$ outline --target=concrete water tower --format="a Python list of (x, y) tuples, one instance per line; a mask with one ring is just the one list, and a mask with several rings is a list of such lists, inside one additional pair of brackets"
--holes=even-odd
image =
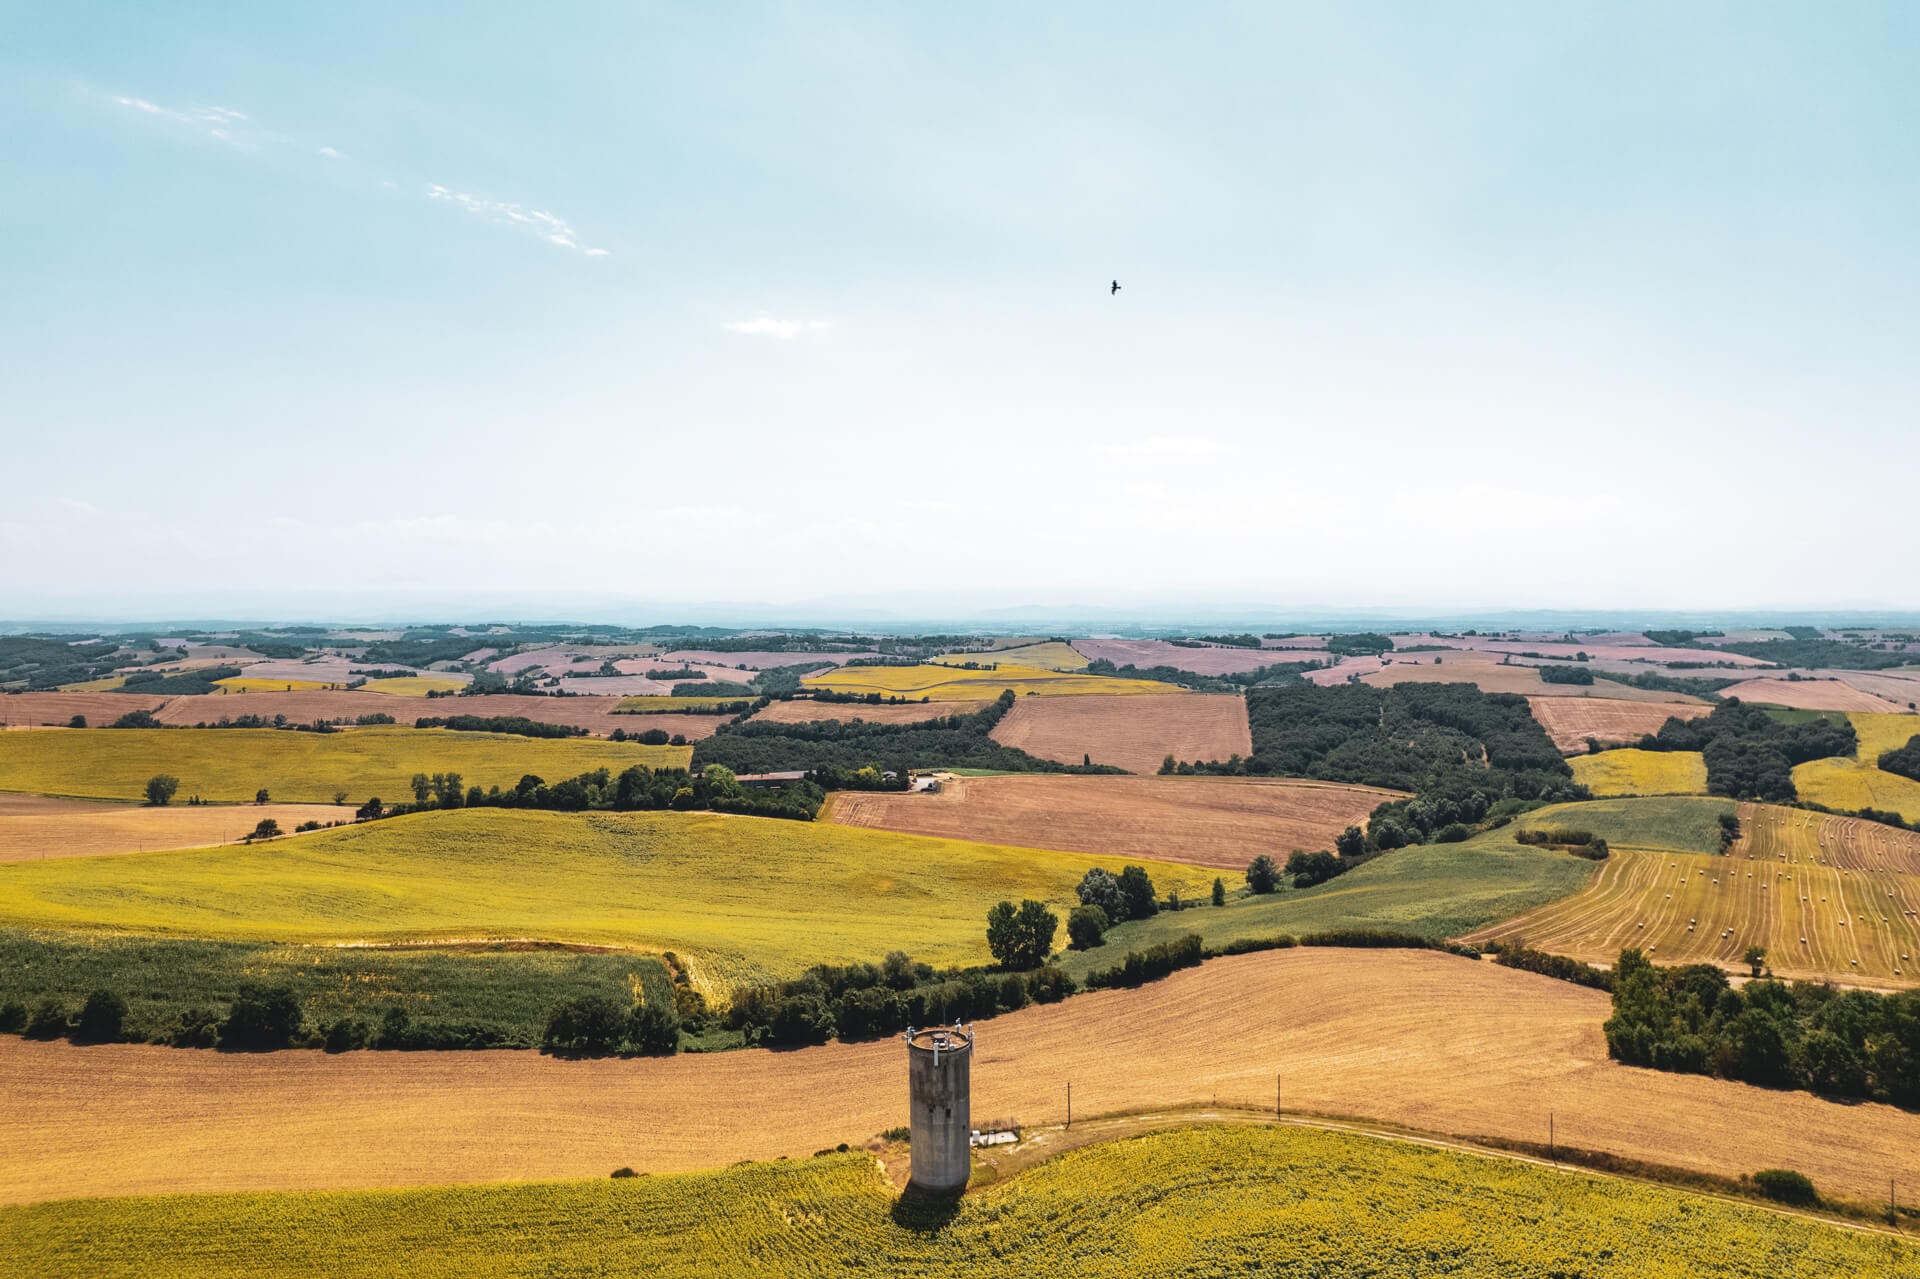
[(911, 1029), (906, 1033), (909, 1061), (911, 1164), (910, 1189), (933, 1194), (956, 1193), (964, 1189), (969, 1179), (971, 1139), (970, 1100), (971, 1028), (957, 1023), (950, 1027)]

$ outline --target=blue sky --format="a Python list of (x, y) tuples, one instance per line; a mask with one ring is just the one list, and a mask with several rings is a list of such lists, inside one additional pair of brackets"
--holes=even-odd
[(1391, 606), (1920, 606), (1906, 495), (1920, 471), (1919, 219), (1920, 9), (1910, 5), (1647, 4), (475, 6), (16, 5), (0, 14), (0, 403), (14, 483), (0, 525), (1, 615), (296, 606), (300, 600), (802, 600), (941, 591), (980, 603), (1149, 596)]

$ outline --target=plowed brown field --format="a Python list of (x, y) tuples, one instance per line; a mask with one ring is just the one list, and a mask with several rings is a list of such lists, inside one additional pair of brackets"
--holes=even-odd
[(411, 725), (416, 718), (462, 715), (522, 717), (540, 722), (582, 727), (602, 737), (618, 726), (633, 730), (630, 718), (613, 715), (619, 697), (548, 697), (508, 694), (490, 694), (439, 699), (409, 698), (358, 690), (194, 695), (173, 698), (157, 714), (163, 724), (187, 726), (250, 714), (270, 717), (282, 714), (295, 723), (379, 713), (392, 715), (400, 725)]
[(1693, 703), (1628, 702), (1614, 699), (1534, 696), (1528, 699), (1533, 715), (1563, 753), (1584, 753), (1589, 736), (1605, 744), (1635, 743), (1645, 734), (1657, 733), (1669, 717), (1689, 719), (1709, 713), (1711, 706)]
[(840, 824), (991, 843), (1123, 857), (1151, 858), (1239, 872), (1260, 852), (1284, 858), (1290, 850), (1331, 850), (1333, 837), (1349, 825), (1362, 825), (1373, 807), (1400, 796), (1397, 792), (1325, 782), (1275, 779), (1013, 775), (950, 780), (939, 793), (836, 792), (829, 819)]
[[(1213, 961), (1137, 990), (1094, 993), (980, 1022), (972, 1074), (974, 1112), (1036, 1124), (1060, 1121), (1070, 1080), (1076, 1115), (1194, 1103), (1270, 1104), (1278, 1075), (1288, 1109), (1356, 1116), (1450, 1134), (1545, 1141), (1549, 1110), (1560, 1142), (1728, 1176), (1773, 1166), (1800, 1169), (1827, 1192), (1871, 1200), (1891, 1178), (1920, 1185), (1920, 1113), (1621, 1066), (1608, 1060), (1601, 1030), (1608, 996), (1547, 978), (1429, 952), (1299, 949)], [(112, 1194), (374, 1186), (598, 1176), (624, 1164), (645, 1172), (707, 1168), (861, 1141), (905, 1119), (905, 1070), (898, 1041), (648, 1059), (565, 1062), (527, 1052), (221, 1054), (135, 1045), (86, 1048), (0, 1036), (0, 1201)]]
[(1145, 669), (1157, 666), (1166, 666), (1202, 675), (1216, 675), (1248, 672), (1272, 664), (1325, 660), (1328, 655), (1323, 651), (1298, 651), (1289, 653), (1224, 646), (1189, 647), (1160, 640), (1083, 639), (1073, 641), (1071, 647), (1089, 660), (1108, 660), (1119, 666), (1133, 665)]
[(289, 834), (304, 821), (351, 823), (354, 809), (350, 806), (292, 804), (152, 807), (102, 804), (34, 796), (0, 800), (0, 862), (193, 848), (233, 842), (252, 831), (260, 820), (271, 817)]
[[(896, 724), (915, 723), (950, 715), (975, 713), (990, 704), (985, 701), (950, 701), (871, 705), (856, 703), (819, 702), (811, 700), (772, 701), (754, 716), (756, 720), (780, 723), (800, 723), (826, 720), (845, 722), (858, 719), (871, 723)], [(1087, 700), (1083, 699), (1047, 699), (1052, 700)]]
[(1168, 753), (1182, 761), (1226, 760), (1231, 754), (1250, 755), (1252, 748), (1244, 698), (1236, 695), (1188, 694), (1140, 694), (1136, 695), (1021, 699), (992, 732), (996, 741), (1045, 759), (1077, 764), (1090, 755), (1092, 761), (1146, 774), (1156, 773)]

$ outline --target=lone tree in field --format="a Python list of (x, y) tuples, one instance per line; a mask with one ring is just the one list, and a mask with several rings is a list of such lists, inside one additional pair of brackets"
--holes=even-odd
[(1365, 854), (1365, 834), (1358, 826), (1350, 826), (1334, 838), (1335, 850), (1342, 858), (1359, 858)]
[(987, 942), (996, 962), (1009, 970), (1022, 971), (1041, 967), (1051, 952), (1052, 942), (1059, 923), (1058, 917), (1041, 902), (1026, 898), (1017, 909), (1009, 901), (1002, 901), (989, 910), (987, 916)]
[(1279, 877), (1279, 868), (1270, 855), (1262, 854), (1255, 857), (1246, 869), (1245, 878), (1250, 889), (1257, 894), (1268, 894), (1274, 892), (1277, 886)]
[(1103, 868), (1096, 867), (1087, 872), (1078, 886), (1077, 892), (1079, 900), (1083, 906), (1096, 906), (1102, 909), (1110, 923), (1119, 923), (1128, 918), (1126, 899), (1113, 875)]
[(1126, 906), (1125, 918), (1138, 919), (1151, 917), (1158, 912), (1159, 906), (1151, 879), (1145, 868), (1135, 865), (1130, 865), (1123, 868), (1117, 882)]
[(1226, 892), (1224, 881), (1221, 877), (1216, 877), (1212, 886), (1212, 906), (1219, 907), (1226, 905)]
[(268, 788), (262, 787), (257, 790), (254, 801), (256, 805), (264, 805), (270, 802), (270, 794)]
[(179, 779), (171, 775), (161, 774), (150, 778), (145, 787), (146, 802), (153, 806), (165, 806), (171, 801), (179, 786)]
[(1766, 948), (1759, 945), (1749, 945), (1743, 954), (1742, 961), (1750, 967), (1751, 976), (1756, 979), (1761, 977), (1767, 954)]
[(282, 831), (276, 819), (272, 818), (261, 819), (247, 839), (250, 841), (275, 838), (281, 835)]

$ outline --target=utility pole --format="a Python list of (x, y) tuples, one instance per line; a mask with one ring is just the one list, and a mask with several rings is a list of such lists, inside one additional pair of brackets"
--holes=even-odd
[(1277, 1072), (1276, 1077), (1276, 1122), (1281, 1119), (1283, 1109), (1282, 1104), (1281, 1077)]
[(1071, 1083), (1069, 1079), (1066, 1085), (1067, 1109), (1066, 1129), (1070, 1132), (1072, 1119), (1071, 1102)]
[(1554, 1114), (1550, 1109), (1549, 1120), (1549, 1153), (1550, 1159), (1557, 1167), (1557, 1158), (1555, 1152), (1554, 1119)]

